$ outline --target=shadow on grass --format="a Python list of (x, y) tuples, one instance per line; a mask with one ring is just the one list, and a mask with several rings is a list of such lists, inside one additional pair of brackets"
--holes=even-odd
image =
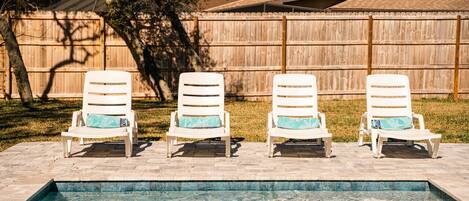
[(0, 110), (0, 140), (5, 140), (13, 142), (18, 141), (18, 142), (33, 137), (38, 137), (42, 136), (49, 137), (57, 136), (60, 132), (68, 127), (70, 123), (71, 115), (72, 111), (77, 109), (79, 105), (74, 102), (70, 102), (66, 104), (52, 100), (50, 103), (34, 103), (31, 108), (24, 108), (15, 103), (0, 103), (2, 106)]

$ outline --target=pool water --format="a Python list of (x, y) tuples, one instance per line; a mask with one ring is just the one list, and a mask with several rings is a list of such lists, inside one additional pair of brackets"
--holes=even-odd
[(325, 200), (340, 201), (344, 200), (371, 201), (390, 201), (397, 200), (401, 201), (420, 200), (438, 201), (443, 200), (455, 200), (427, 181), (133, 181), (129, 182), (124, 181), (120, 182), (51, 182), (29, 200), (53, 201), (57, 200), (78, 201), (103, 200), (171, 200)]

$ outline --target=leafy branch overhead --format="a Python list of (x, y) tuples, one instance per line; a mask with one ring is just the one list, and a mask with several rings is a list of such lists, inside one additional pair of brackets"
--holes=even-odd
[(96, 12), (103, 17), (108, 25), (112, 27), (117, 34), (125, 41), (137, 65), (141, 75), (147, 83), (154, 91), (164, 101), (173, 99), (171, 86), (175, 81), (165, 76), (164, 71), (201, 71), (204, 63), (199, 54), (199, 52), (192, 43), (188, 33), (186, 31), (180, 18), (181, 15), (191, 12), (197, 1), (193, 0), (142, 0), (138, 1), (122, 0), (106, 0), (107, 10)]

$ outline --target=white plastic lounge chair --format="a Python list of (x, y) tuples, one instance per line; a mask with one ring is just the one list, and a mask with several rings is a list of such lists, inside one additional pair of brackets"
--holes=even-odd
[[(312, 75), (300, 74), (280, 74), (274, 76), (273, 85), (273, 97), (272, 106), (273, 110), (268, 115), (268, 128), (267, 135), (268, 153), (269, 157), (273, 157), (273, 152), (274, 138), (280, 137), (298, 139), (318, 139), (318, 143), (322, 139), (324, 142), (325, 156), (330, 158), (331, 150), (332, 136), (326, 128), (326, 124), (325, 113), (318, 113), (316, 77)], [(302, 129), (287, 129), (277, 127), (277, 123), (280, 116), (291, 117), (312, 117), (320, 119), (320, 128)]]
[[(224, 111), (224, 79), (222, 74), (214, 73), (183, 73), (180, 75), (178, 89), (178, 110), (171, 113), (170, 126), (169, 130), (167, 133), (167, 157), (171, 159), (172, 155), (171, 147), (176, 142), (177, 137), (201, 139), (209, 138), (220, 137), (224, 140), (226, 145), (225, 154), (226, 157), (230, 157), (231, 153), (230, 138), (230, 117), (228, 112)], [(188, 117), (219, 116), (221, 123), (221, 127), (215, 128), (187, 128), (179, 127), (179, 120), (182, 116)]]
[[(422, 115), (412, 113), (410, 88), (408, 77), (404, 75), (382, 74), (368, 75), (366, 85), (367, 111), (362, 115), (359, 133), (359, 146), (363, 145), (363, 139), (364, 135), (371, 135), (372, 146), (372, 150), (376, 158), (380, 158), (383, 144), (389, 138), (404, 140), (407, 140), (409, 144), (413, 144), (413, 141), (425, 140), (427, 143), (427, 149), (430, 157), (435, 158), (437, 157), (441, 135), (439, 134), (434, 134), (425, 128), (424, 119)], [(412, 128), (401, 130), (385, 130), (372, 128), (372, 120), (379, 118), (389, 118), (391, 117), (409, 117), (414, 120), (418, 120), (419, 126), (418, 130), (412, 124)]]
[[(72, 125), (67, 132), (62, 132), (64, 147), (64, 156), (69, 158), (71, 151), (72, 137), (80, 138), (81, 142), (83, 138), (100, 138), (121, 137), (125, 143), (125, 156), (130, 157), (132, 153), (132, 143), (137, 143), (137, 125), (135, 113), (131, 108), (131, 93), (132, 89), (131, 82), (131, 73), (120, 71), (88, 71), (85, 76), (82, 110), (73, 112)], [(129, 127), (109, 128), (92, 128), (86, 126), (86, 119), (89, 114), (96, 114), (118, 116), (122, 118), (126, 118), (129, 122)]]

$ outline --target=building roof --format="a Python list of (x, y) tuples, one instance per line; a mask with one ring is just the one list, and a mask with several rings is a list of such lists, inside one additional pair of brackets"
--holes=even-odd
[(238, 0), (236, 1), (230, 2), (222, 5), (206, 9), (203, 11), (224, 11), (235, 10), (250, 7), (265, 5), (269, 5), (270, 6), (286, 8), (294, 10), (311, 11), (316, 11), (320, 9), (298, 6), (285, 4), (283, 4), (289, 2), (294, 1), (296, 0)]
[(336, 11), (381, 11), (379, 10), (388, 11), (465, 11), (469, 10), (469, 0), (347, 0), (329, 8), (329, 10)]
[(207, 11), (221, 11), (225, 10), (241, 8), (251, 6), (260, 5), (266, 3), (277, 3), (281, 0), (239, 0), (235, 1), (224, 4), (214, 7), (204, 10)]
[(63, 0), (58, 2), (47, 8), (47, 9), (57, 11), (105, 11), (106, 9), (106, 4), (105, 0)]
[(231, 2), (238, 1), (236, 0), (199, 0), (198, 5), (198, 9), (202, 11), (203, 10), (204, 10), (218, 6), (226, 4)]

